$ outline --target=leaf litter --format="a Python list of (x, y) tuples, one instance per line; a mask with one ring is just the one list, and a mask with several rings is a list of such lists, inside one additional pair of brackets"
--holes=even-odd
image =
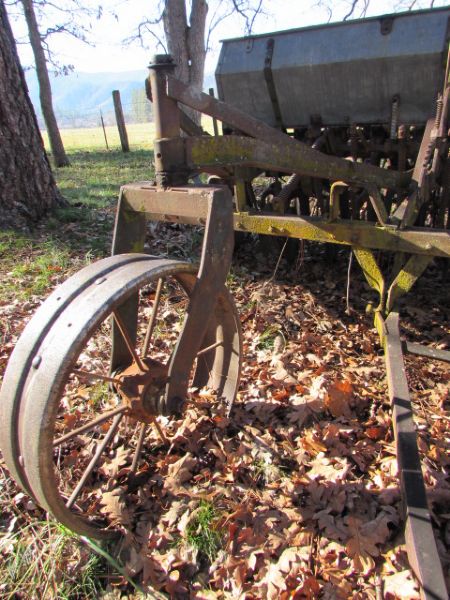
[[(105, 467), (110, 489), (102, 493), (101, 510), (124, 534), (118, 553), (129, 575), (142, 585), (175, 598), (285, 599), (290, 598), (378, 598), (380, 577), (386, 599), (419, 598), (418, 589), (407, 563), (393, 438), (386, 390), (384, 361), (371, 320), (363, 310), (372, 293), (356, 274), (351, 282), (353, 310), (349, 316), (345, 311), (345, 267), (341, 255), (333, 266), (324, 261), (321, 248), (306, 247), (302, 269), (294, 278), (287, 263), (281, 266), (277, 281), (270, 281), (269, 260), (250, 239), (238, 250), (237, 263), (229, 282), (241, 316), (244, 342), (241, 386), (231, 413), (205, 389), (199, 395), (210, 407), (189, 407), (171, 429), (169, 449), (158, 443), (135, 473), (131, 473), (132, 449), (117, 445)], [(425, 481), (427, 485), (438, 547), (444, 565), (449, 565), (450, 495), (448, 445), (450, 434), (449, 370), (445, 365), (407, 357), (408, 375), (414, 400)], [(437, 337), (448, 345), (445, 298), (436, 295), (435, 284), (441, 273), (435, 269), (419, 284), (417, 295), (411, 294), (405, 312), (405, 329), (413, 340), (435, 344)], [(17, 336), (38, 302), (32, 299), (25, 311), (19, 304), (0, 307), (0, 311), (11, 319), (1, 357), (5, 363)], [(181, 251), (189, 233), (176, 226), (165, 226), (163, 252), (172, 244), (175, 254)], [(74, 410), (68, 418), (76, 421), (84, 388), (80, 386), (77, 400), (66, 398)], [(436, 307), (431, 314), (420, 309), (432, 296)], [(26, 509), (26, 496), (16, 493), (16, 503)], [(150, 242), (157, 252), (161, 229)], [(127, 590), (126, 581), (117, 581), (116, 590)], [(8, 526), (18, 517), (13, 510)]]

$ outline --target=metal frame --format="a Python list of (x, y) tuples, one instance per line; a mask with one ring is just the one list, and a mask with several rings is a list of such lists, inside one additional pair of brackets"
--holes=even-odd
[[(405, 373), (397, 307), (398, 299), (409, 291), (434, 257), (450, 258), (450, 231), (412, 226), (419, 212), (436, 183), (436, 175), (447, 159), (448, 86), (445, 91), (441, 113), (427, 124), (413, 173), (393, 171), (324, 154), (225, 103), (191, 88), (173, 77), (173, 61), (168, 55), (160, 55), (150, 67), (150, 80), (156, 127), (155, 154), (156, 182), (142, 182), (124, 186), (121, 191), (114, 238), (114, 252), (140, 252), (144, 244), (146, 220), (205, 225), (205, 236), (198, 281), (192, 296), (188, 317), (170, 366), (170, 382), (167, 386), (165, 400), (170, 411), (185, 392), (186, 376), (192, 365), (204, 325), (204, 320), (225, 280), (231, 260), (233, 230), (326, 242), (351, 246), (368, 282), (379, 294), (379, 304), (374, 311), (374, 318), (385, 353), (389, 389), (405, 513), (407, 549), (411, 566), (420, 584), (422, 597), (428, 600), (445, 600), (447, 594), (432, 530), (421, 469), (412, 410)], [(248, 207), (247, 196), (251, 181), (264, 172), (293, 174), (331, 181), (329, 217), (316, 218), (285, 214), (281, 203), (278, 213), (264, 213)], [(375, 221), (346, 220), (342, 218), (340, 194), (353, 186), (365, 189), (374, 215)], [(185, 114), (178, 103), (222, 121), (234, 130), (234, 135), (206, 136)], [(222, 187), (188, 185), (189, 175), (206, 172), (222, 179)], [(391, 217), (382, 201), (381, 188), (402, 194), (404, 200)], [(374, 250), (394, 252), (397, 260), (389, 275), (383, 274)], [(407, 344), (405, 348), (415, 353), (447, 360), (449, 355)], [(119, 345), (114, 347), (112, 364), (120, 363), (123, 352)], [(125, 316), (133, 320), (133, 303)], [(180, 128), (189, 133), (187, 137), (180, 137)], [(234, 189), (234, 210), (230, 189)], [(267, 70), (271, 66), (269, 52)]]

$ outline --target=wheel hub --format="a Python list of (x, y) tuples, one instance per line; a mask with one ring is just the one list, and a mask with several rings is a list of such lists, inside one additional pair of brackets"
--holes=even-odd
[(138, 365), (134, 362), (128, 367), (120, 373), (119, 377), (121, 384), (118, 391), (120, 395), (129, 408), (128, 415), (136, 420), (146, 422), (152, 422), (152, 417), (165, 414), (164, 407), (165, 386), (168, 380), (168, 367), (154, 360), (147, 358), (141, 360), (148, 369), (143, 372), (139, 369)]

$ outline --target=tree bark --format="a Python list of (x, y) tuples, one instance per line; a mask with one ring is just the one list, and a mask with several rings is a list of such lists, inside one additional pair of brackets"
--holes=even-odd
[(39, 84), (40, 100), (43, 115), (55, 164), (58, 167), (68, 166), (69, 162), (62, 141), (53, 108), (51, 87), (48, 73), (47, 64), (43, 48), (33, 4), (33, 0), (21, 0), (28, 29), (30, 43), (34, 54), (37, 76)]
[[(176, 65), (175, 76), (184, 82), (200, 90), (202, 89), (204, 73), (204, 67), (206, 54), (205, 41), (205, 30), (208, 5), (205, 0), (192, 0), (191, 9), (188, 24), (185, 0), (165, 0), (163, 16), (163, 25), (169, 53), (173, 56)], [(200, 126), (201, 114), (196, 111), (185, 109), (191, 118)]]
[(24, 75), (19, 60), (16, 47), (4, 5), (4, 1), (0, 0), (0, 228), (28, 227), (62, 201), (56, 186), (44, 148), (33, 107), (29, 97)]

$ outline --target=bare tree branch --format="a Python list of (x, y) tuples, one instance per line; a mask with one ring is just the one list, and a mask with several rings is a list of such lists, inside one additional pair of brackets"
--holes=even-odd
[(350, 17), (352, 16), (354, 12), (359, 0), (353, 0), (351, 7), (348, 13), (343, 17), (343, 21), (345, 21)]

